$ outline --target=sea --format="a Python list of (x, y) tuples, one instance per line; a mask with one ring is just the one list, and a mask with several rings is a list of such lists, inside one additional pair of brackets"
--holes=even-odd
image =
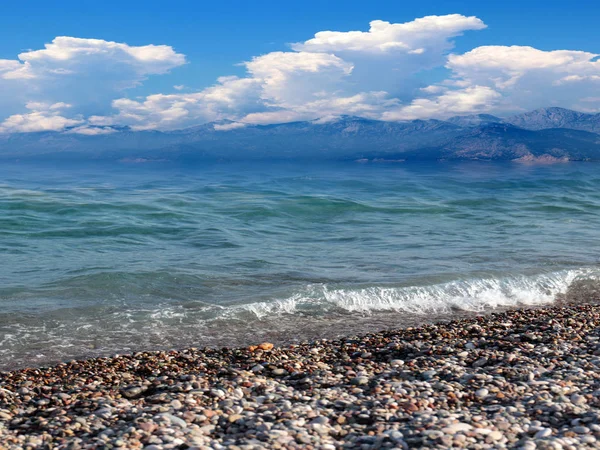
[(126, 162), (3, 162), (0, 166), (0, 370), (46, 365), (75, 359), (151, 350), (214, 346), (241, 346), (268, 341), (280, 345), (352, 335), (522, 307), (599, 300), (600, 277), (600, 165), (593, 163), (532, 164), (475, 162), (404, 163), (398, 162), (233, 162), (189, 163), (134, 160)]

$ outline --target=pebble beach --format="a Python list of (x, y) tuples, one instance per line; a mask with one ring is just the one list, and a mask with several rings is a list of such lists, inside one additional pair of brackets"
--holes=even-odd
[(191, 348), (179, 351), (145, 352), (64, 363), (48, 368), (32, 368), (0, 373), (0, 449), (12, 449), (314, 449), (352, 449), (461, 448), (480, 449), (517, 448), (526, 450), (600, 448), (600, 306), (590, 304), (515, 310), (424, 326), (280, 347), (265, 342), (246, 348)]

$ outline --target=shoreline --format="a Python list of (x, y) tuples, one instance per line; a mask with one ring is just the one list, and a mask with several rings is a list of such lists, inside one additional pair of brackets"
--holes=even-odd
[[(44, 349), (43, 359), (21, 358), (9, 360), (4, 357), (0, 360), (0, 374), (27, 369), (42, 369), (74, 361), (84, 361), (138, 353), (180, 351), (192, 347), (205, 349), (232, 348), (243, 348), (261, 342), (271, 342), (277, 347), (287, 347), (291, 345), (304, 345), (324, 339), (332, 341), (343, 339), (349, 336), (360, 336), (392, 330), (399, 330), (435, 324), (440, 324), (514, 310), (544, 308), (573, 302), (559, 296), (554, 302), (514, 306), (500, 306), (476, 311), (452, 308), (447, 311), (435, 311), (428, 314), (402, 311), (391, 311), (349, 312), (324, 316), (293, 315), (263, 318), (246, 324), (244, 328), (236, 327), (232, 328), (225, 324), (215, 322), (205, 329), (200, 337), (180, 335), (167, 345), (163, 343), (152, 345), (131, 345), (126, 348), (107, 348), (91, 349), (87, 352), (68, 355), (48, 355), (48, 349)], [(595, 292), (590, 298), (597, 302), (599, 298)]]
[[(261, 342), (271, 342), (278, 347), (305, 344), (324, 339), (332, 341), (350, 336), (360, 336), (385, 330), (402, 329), (458, 320), (491, 314), (516, 308), (509, 306), (479, 311), (455, 310), (448, 312), (435, 312), (428, 315), (409, 313), (402, 311), (393, 311), (351, 312), (317, 317), (300, 315), (258, 319), (242, 328), (238, 326), (233, 328), (228, 325), (217, 322), (209, 325), (198, 338), (181, 336), (169, 345), (159, 344), (153, 346), (143, 345), (131, 345), (127, 348), (102, 348), (68, 356), (60, 355), (47, 356), (49, 349), (43, 349), (43, 359), (19, 358), (7, 364), (5, 358), (0, 359), (0, 374), (19, 370), (48, 368), (71, 361), (84, 361), (138, 353), (181, 351), (191, 347), (213, 349), (224, 348), (241, 348)], [(529, 308), (539, 307), (530, 304)]]
[(0, 373), (0, 449), (42, 448), (203, 449), (304, 448), (325, 449), (348, 448), (600, 448), (600, 321), (600, 304), (555, 305), (506, 311), (440, 323), (263, 350), (243, 348), (215, 348), (146, 352), (65, 363), (46, 368), (30, 368)]

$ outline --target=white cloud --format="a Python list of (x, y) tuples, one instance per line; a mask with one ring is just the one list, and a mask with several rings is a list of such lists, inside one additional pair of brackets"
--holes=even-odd
[[(34, 78), (50, 74), (72, 74), (80, 72), (82, 67), (87, 67), (91, 66), (99, 68), (106, 64), (110, 67), (118, 66), (131, 68), (140, 78), (150, 74), (161, 74), (185, 63), (185, 56), (177, 53), (169, 46), (161, 45), (130, 46), (126, 44), (96, 39), (86, 39), (71, 37), (61, 36), (56, 38), (50, 43), (45, 45), (44, 49), (25, 52), (18, 55), (19, 59), (24, 65), (28, 64)], [(140, 80), (130, 80), (134, 83)]]
[(326, 117), (338, 117), (341, 115), (352, 115), (373, 118), (380, 118), (381, 112), (392, 106), (399, 105), (396, 99), (389, 99), (386, 92), (369, 92), (348, 96), (343, 96), (327, 95), (302, 104), (298, 104), (294, 109), (281, 109), (270, 111), (259, 112), (248, 114), (242, 119), (245, 123), (254, 124), (267, 124), (311, 120)]
[(587, 52), (562, 50), (545, 51), (526, 46), (483, 46), (474, 49), (462, 55), (449, 55), (447, 67), (453, 70), (456, 75), (466, 78), (486, 76), (490, 74), (501, 75), (503, 78), (493, 81), (500, 86), (511, 84), (532, 70), (550, 70), (557, 73), (564, 73), (598, 71), (600, 67), (599, 61), (593, 61), (598, 55)]
[(82, 126), (74, 128), (67, 131), (67, 133), (72, 134), (78, 134), (91, 136), (111, 134), (118, 131), (114, 129), (109, 127), (97, 127)]
[(85, 122), (80, 119), (75, 119), (63, 117), (58, 112), (44, 111), (34, 111), (26, 114), (18, 114), (10, 116), (0, 124), (0, 133), (19, 133), (28, 132), (51, 131), (63, 131), (65, 128), (74, 126)]
[(308, 115), (303, 112), (283, 109), (281, 110), (270, 111), (251, 113), (244, 117), (245, 123), (256, 125), (264, 125), (276, 123), (285, 123), (308, 120), (312, 118), (312, 115)]
[(597, 55), (589, 52), (563, 50), (545, 51), (525, 46), (482, 46), (460, 55), (450, 54), (445, 67), (451, 70), (451, 77), (438, 83), (420, 89), (420, 94), (407, 105), (390, 109), (382, 114), (384, 120), (405, 120), (419, 118), (443, 118), (458, 114), (488, 113), (505, 114), (548, 106), (561, 106), (591, 112), (600, 111), (600, 101), (596, 95), (600, 86), (600, 62)]
[(164, 74), (173, 68), (185, 64), (185, 56), (164, 45), (131, 46), (126, 44), (96, 39), (83, 39), (63, 36), (56, 38), (42, 49), (23, 52), (14, 60), (0, 60), (0, 118), (11, 113), (22, 113), (24, 103), (67, 103), (73, 105), (71, 115), (109, 112), (113, 98), (123, 95), (124, 90), (138, 85), (151, 75)]
[(353, 65), (332, 54), (300, 52), (273, 52), (256, 58), (245, 64), (251, 78), (256, 80), (261, 86), (261, 97), (267, 106), (292, 108), (318, 97), (322, 94), (337, 90), (343, 82), (345, 77), (351, 74), (353, 70)]
[(230, 123), (218, 124), (214, 124), (213, 126), (214, 130), (219, 131), (228, 131), (236, 129), (243, 128), (247, 126), (247, 124), (236, 122), (232, 122)]
[(456, 84), (460, 86), (486, 86), (499, 92), (502, 96), (502, 100), (499, 104), (500, 110), (511, 111), (532, 109), (545, 106), (558, 105), (569, 108), (577, 108), (581, 100), (597, 95), (600, 79), (600, 62), (597, 55), (589, 52), (565, 50), (545, 51), (526, 46), (482, 46), (461, 55), (449, 55), (447, 66), (454, 74), (448, 85)]
[(8, 80), (13, 79), (28, 79), (35, 78), (35, 75), (31, 71), (31, 66), (27, 63), (22, 63), (17, 60), (0, 60), (0, 79)]
[(385, 54), (396, 51), (413, 54), (422, 54), (433, 48), (452, 48), (452, 44), (447, 39), (459, 35), (468, 30), (480, 30), (487, 26), (478, 18), (473, 16), (468, 17), (458, 14), (452, 14), (443, 16), (427, 16), (410, 22), (393, 24), (382, 20), (375, 20), (370, 22), (370, 28), (368, 32), (356, 31), (345, 32), (331, 31), (323, 31), (316, 33), (314, 37), (303, 43), (294, 44), (292, 48), (299, 51), (322, 52), (357, 52), (381, 54)]
[(387, 120), (403, 120), (426, 119), (434, 117), (439, 118), (446, 118), (451, 116), (486, 112), (493, 108), (502, 95), (489, 87), (481, 86), (473, 86), (462, 89), (454, 90), (447, 90), (439, 96), (431, 98), (418, 98), (412, 101), (409, 105), (383, 112), (382, 119)]
[(151, 95), (140, 101), (125, 98), (114, 100), (113, 107), (119, 111), (113, 117), (95, 116), (90, 118), (90, 122), (97, 125), (127, 124), (134, 129), (173, 129), (200, 123), (224, 119), (241, 120), (248, 123), (263, 123), (264, 118), (271, 117), (284, 121), (291, 120), (295, 117), (310, 117), (313, 112), (307, 115), (305, 104), (319, 99), (333, 91), (352, 70), (352, 65), (333, 55), (301, 52), (274, 52), (253, 59), (246, 63), (249, 76), (244, 78), (234, 77), (220, 77), (217, 84), (198, 92), (165, 95), (161, 94)]
[(392, 96), (405, 99), (414, 97), (414, 92), (422, 86), (421, 76), (423, 72), (444, 65), (448, 52), (455, 46), (452, 39), (470, 30), (481, 30), (487, 26), (478, 18), (473, 16), (469, 17), (458, 14), (452, 14), (441, 16), (428, 16), (404, 23), (392, 23), (380, 20), (371, 21), (369, 31), (323, 31), (315, 34), (315, 37), (302, 43), (293, 44), (292, 48), (298, 51), (329, 52), (353, 64), (355, 68), (347, 82), (355, 87), (353, 92), (386, 91)]
[(260, 94), (259, 84), (257, 80), (250, 78), (222, 77), (217, 84), (202, 91), (194, 93), (176, 94), (159, 94), (151, 95), (140, 101), (122, 98), (113, 101), (112, 106), (119, 112), (111, 116), (91, 116), (88, 121), (94, 125), (106, 126), (115, 125), (126, 125), (136, 130), (153, 129), (175, 129), (223, 119), (234, 119), (252, 111), (265, 109)]
[(142, 100), (120, 99), (112, 103), (119, 112), (111, 118), (93, 118), (94, 123), (114, 123), (127, 124), (137, 129), (153, 128), (171, 129), (211, 120), (228, 119), (246, 123), (259, 124), (313, 119), (327, 115), (351, 114), (377, 118), (388, 109), (399, 106), (397, 95), (410, 93), (420, 86), (418, 72), (444, 64), (446, 51), (454, 46), (450, 39), (468, 30), (476, 30), (486, 27), (480, 19), (455, 14), (446, 16), (430, 16), (403, 24), (373, 21), (369, 32), (322, 32), (304, 43), (292, 44), (293, 51), (268, 53), (254, 58), (244, 64), (247, 70), (247, 77), (223, 77), (213, 86), (196, 93), (168, 95), (151, 95)]
[(112, 133), (114, 126), (128, 126), (136, 130), (152, 129), (169, 130), (227, 119), (234, 122), (217, 124), (215, 128), (223, 131), (251, 124), (264, 124), (335, 117), (345, 114), (388, 120), (404, 120), (486, 112), (499, 114), (543, 106), (557, 105), (590, 111), (599, 109), (600, 61), (595, 53), (567, 50), (546, 51), (524, 46), (482, 46), (462, 54), (448, 54), (454, 46), (453, 39), (470, 30), (481, 30), (487, 26), (478, 18), (452, 14), (443, 16), (428, 16), (404, 23), (392, 23), (380, 20), (371, 21), (368, 31), (320, 31), (307, 41), (292, 44), (290, 51), (279, 51), (257, 56), (244, 63), (246, 76), (221, 76), (214, 85), (195, 92), (184, 85), (172, 86), (177, 92), (128, 98), (126, 90), (139, 85), (149, 76), (163, 74), (186, 63), (186, 57), (167, 45), (136, 46), (96, 39), (58, 37), (41, 49), (23, 52), (14, 60), (0, 60), (0, 113), (8, 116), (0, 126), (0, 132), (54, 129), (89, 135)]
[(81, 117), (69, 118), (63, 116), (63, 110), (69, 109), (72, 105), (62, 102), (53, 103), (53, 104), (41, 102), (29, 102), (24, 106), (32, 112), (21, 114), (15, 114), (10, 116), (0, 123), (0, 133), (17, 133), (47, 131), (61, 131), (67, 128), (83, 123), (84, 121)]
[(72, 105), (63, 102), (59, 102), (52, 104), (41, 102), (27, 102), (25, 106), (27, 109), (40, 111), (38, 110), (48, 111), (59, 110), (64, 109), (71, 108)]
[(600, 75), (568, 75), (554, 82), (554, 85), (561, 85), (567, 83), (590, 82), (600, 82)]

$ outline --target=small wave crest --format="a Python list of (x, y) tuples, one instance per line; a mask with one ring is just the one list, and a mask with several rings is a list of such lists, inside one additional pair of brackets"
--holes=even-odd
[(285, 314), (321, 314), (331, 312), (367, 313), (377, 311), (391, 311), (425, 315), (430, 313), (447, 314), (455, 310), (476, 312), (505, 307), (531, 306), (548, 304), (565, 295), (574, 282), (586, 280), (600, 280), (600, 271), (592, 268), (584, 268), (529, 276), (517, 276), (497, 278), (466, 279), (425, 286), (385, 287), (372, 287), (344, 289), (340, 288), (333, 289), (325, 285), (310, 285), (302, 291), (284, 299), (266, 302), (260, 302), (236, 306), (228, 312), (234, 315), (242, 310), (250, 312), (260, 319)]

